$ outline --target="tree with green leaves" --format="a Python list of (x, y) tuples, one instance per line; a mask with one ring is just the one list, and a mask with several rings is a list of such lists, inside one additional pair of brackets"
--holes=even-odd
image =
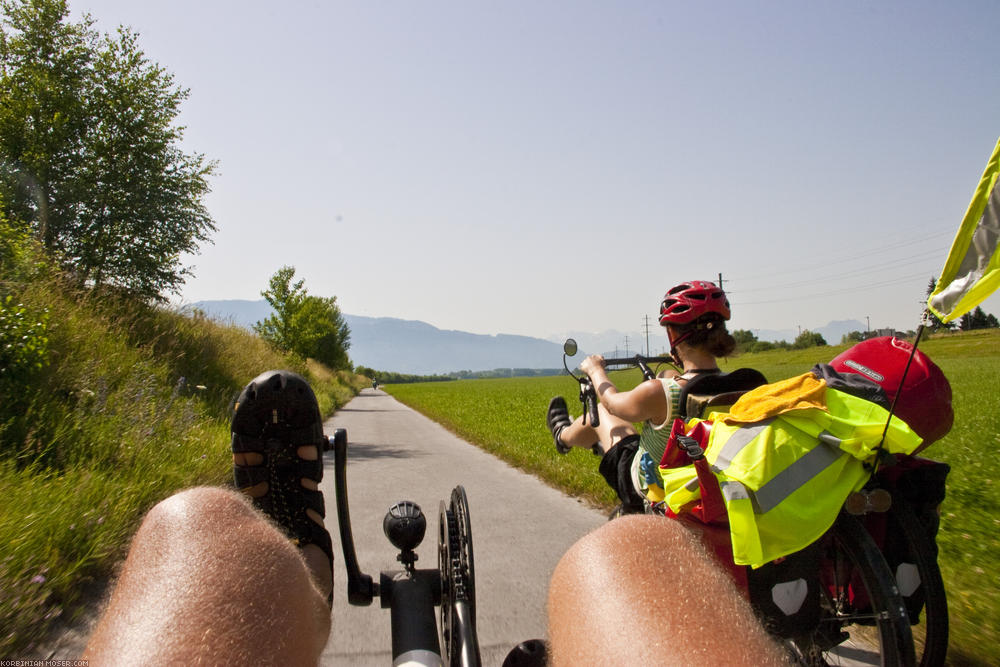
[(855, 330), (843, 335), (841, 340), (841, 344), (852, 344), (860, 342), (866, 339), (867, 335), (866, 332), (859, 331)]
[(164, 292), (177, 292), (189, 270), (181, 265), (181, 254), (196, 252), (199, 244), (208, 241), (214, 225), (203, 202), (215, 164), (199, 154), (186, 154), (178, 148), (184, 132), (176, 121), (187, 91), (177, 86), (168, 72), (145, 57), (132, 30), (121, 29), (114, 35), (98, 35), (89, 17), (71, 23), (66, 0), (0, 0), (0, 189), (9, 217), (30, 223), (38, 239), (80, 285), (111, 286), (148, 299), (162, 300)]
[(995, 328), (999, 325), (997, 319), (994, 315), (985, 313), (979, 305), (974, 310), (963, 314), (959, 320), (959, 329), (965, 331), (988, 328)]
[(296, 269), (285, 265), (270, 278), (269, 288), (261, 293), (275, 312), (253, 326), (256, 333), (280, 349), (292, 352), (304, 358), (312, 358), (334, 369), (350, 369), (351, 365), (347, 352), (350, 344), (350, 331), (336, 303), (336, 297), (319, 297), (307, 294), (303, 280), (292, 283)]
[(807, 330), (803, 330), (797, 337), (792, 344), (792, 349), (803, 349), (818, 346), (825, 346), (828, 344), (820, 333)]
[(756, 336), (752, 331), (739, 329), (732, 332), (732, 335), (737, 344), (739, 350), (746, 352), (752, 350), (754, 345), (758, 340)]

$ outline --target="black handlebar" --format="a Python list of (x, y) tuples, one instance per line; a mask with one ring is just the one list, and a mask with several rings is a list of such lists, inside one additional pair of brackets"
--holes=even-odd
[(622, 358), (604, 358), (605, 367), (614, 366), (637, 366), (642, 370), (643, 374), (646, 379), (652, 379), (656, 376), (649, 367), (649, 364), (660, 364), (664, 363), (673, 364), (673, 358), (665, 356), (646, 356), (637, 354), (632, 357)]

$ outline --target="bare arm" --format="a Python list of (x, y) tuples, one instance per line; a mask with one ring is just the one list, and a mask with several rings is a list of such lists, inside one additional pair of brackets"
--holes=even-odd
[(663, 423), (667, 416), (667, 402), (661, 383), (657, 380), (645, 381), (630, 391), (620, 392), (609, 378), (604, 367), (604, 359), (599, 355), (592, 355), (581, 362), (580, 369), (589, 375), (594, 385), (599, 400), (610, 413), (626, 421), (635, 423), (649, 420), (657, 424)]

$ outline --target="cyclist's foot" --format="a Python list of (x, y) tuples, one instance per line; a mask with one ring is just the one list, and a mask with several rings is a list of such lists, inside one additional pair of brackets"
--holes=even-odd
[(243, 390), (236, 404), (231, 426), (236, 487), (250, 496), (255, 506), (279, 526), (301, 550), (321, 592), (332, 602), (332, 571), (333, 555), (331, 538), (323, 523), (325, 508), (322, 492), (317, 489), (323, 473), (322, 454), (325, 443), (317, 401), (307, 381), (297, 374), (287, 371), (267, 371), (251, 381)]
[(553, 437), (556, 449), (559, 454), (567, 454), (571, 449), (571, 447), (563, 443), (560, 437), (561, 432), (572, 423), (565, 400), (560, 396), (556, 396), (550, 400), (547, 412), (547, 425)]

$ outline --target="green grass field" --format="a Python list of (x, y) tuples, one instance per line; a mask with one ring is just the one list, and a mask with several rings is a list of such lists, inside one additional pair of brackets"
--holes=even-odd
[[(1000, 445), (1000, 330), (939, 335), (923, 341), (920, 347), (940, 365), (953, 385), (955, 421), (952, 431), (924, 454), (951, 465), (947, 498), (942, 508), (939, 560), (949, 597), (951, 640), (949, 665), (1000, 664), (1000, 490), (995, 479), (997, 467), (995, 453)], [(610, 509), (616, 499), (597, 472), (597, 458), (585, 451), (575, 451), (564, 457), (556, 454), (543, 418), (550, 397), (563, 394), (575, 415), (579, 413), (576, 382), (566, 376), (560, 377), (462, 381), (388, 386), (388, 392), (489, 452), (569, 493)], [(806, 372), (816, 361), (827, 361), (847, 346), (836, 346), (795, 351), (778, 351), (742, 356), (725, 362), (724, 371), (746, 366), (757, 368), (773, 381)], [(638, 370), (612, 374), (620, 388), (630, 388), (640, 380)]]

